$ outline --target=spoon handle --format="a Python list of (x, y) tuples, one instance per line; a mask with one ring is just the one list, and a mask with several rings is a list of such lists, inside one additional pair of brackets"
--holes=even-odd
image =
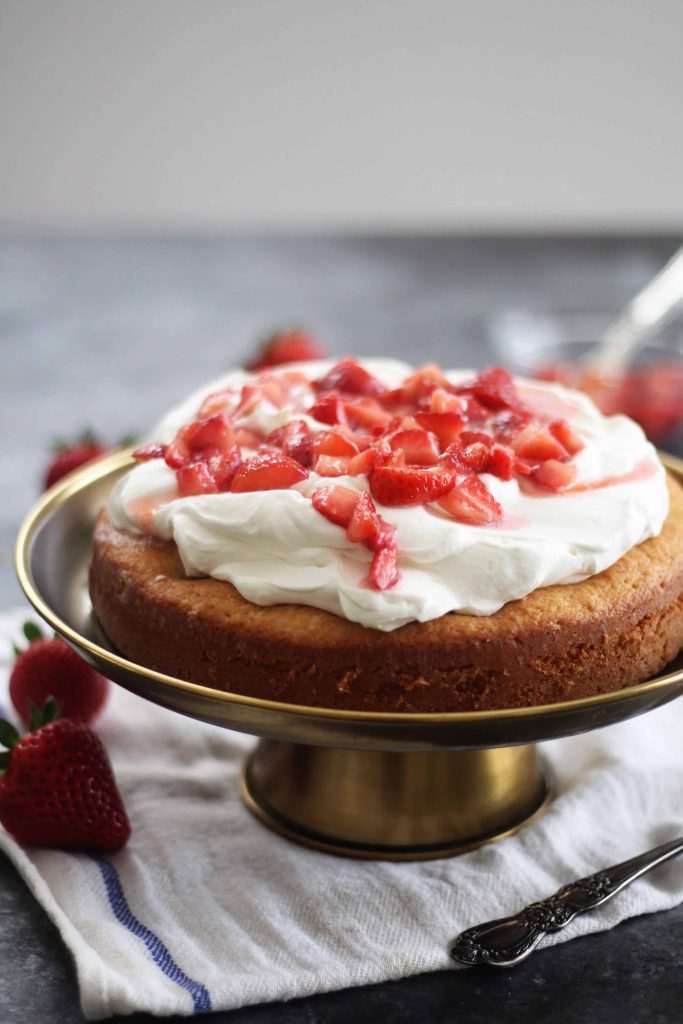
[(502, 967), (513, 966), (525, 959), (539, 943), (544, 935), (560, 930), (570, 923), (576, 915), (589, 911), (605, 903), (637, 878), (669, 859), (683, 852), (683, 836), (646, 852), (636, 857), (568, 884), (543, 901), (532, 903), (518, 914), (484, 923), (462, 932), (457, 938), (450, 951), (453, 958), (466, 965), (487, 964)]
[(654, 278), (632, 299), (615, 322), (608, 327), (588, 361), (590, 368), (606, 374), (619, 372), (628, 362), (635, 351), (648, 335), (665, 322), (683, 302), (683, 248), (680, 248)]

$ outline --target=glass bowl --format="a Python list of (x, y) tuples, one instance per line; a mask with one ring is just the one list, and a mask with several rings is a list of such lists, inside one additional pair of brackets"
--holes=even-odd
[(605, 414), (624, 413), (640, 423), (650, 439), (658, 443), (673, 437), (683, 424), (683, 352), (680, 326), (670, 326), (666, 332), (642, 346), (629, 367), (615, 375), (592, 372), (587, 365), (587, 357), (612, 318), (609, 314), (537, 314), (519, 311), (507, 313), (495, 318), (490, 325), (491, 341), (498, 360), (514, 372), (541, 379), (555, 381), (585, 391)]

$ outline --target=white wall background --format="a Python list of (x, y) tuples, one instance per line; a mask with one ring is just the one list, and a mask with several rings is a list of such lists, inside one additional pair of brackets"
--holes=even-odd
[(499, 229), (594, 228), (683, 229), (683, 2), (677, 0), (187, 0), (0, 0), (0, 225), (10, 229), (171, 230), (254, 227)]

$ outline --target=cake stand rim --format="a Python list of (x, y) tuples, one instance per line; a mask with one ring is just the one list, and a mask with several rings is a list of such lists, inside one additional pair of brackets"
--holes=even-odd
[[(633, 686), (585, 698), (519, 708), (448, 712), (379, 712), (335, 709), (273, 701), (208, 687), (162, 673), (130, 660), (96, 643), (65, 621), (43, 596), (34, 580), (31, 565), (31, 546), (39, 529), (68, 499), (135, 464), (131, 448), (119, 449), (110, 455), (99, 458), (66, 476), (43, 494), (27, 513), (19, 529), (15, 546), (15, 570), (23, 592), (39, 615), (67, 640), (93, 657), (122, 671), (145, 677), (155, 682), (209, 701), (334, 723), (397, 725), (417, 724), (444, 725), (522, 722), (558, 714), (592, 710), (665, 690), (683, 682), (683, 668), (653, 678)], [(660, 451), (659, 456), (664, 466), (683, 482), (683, 459)]]

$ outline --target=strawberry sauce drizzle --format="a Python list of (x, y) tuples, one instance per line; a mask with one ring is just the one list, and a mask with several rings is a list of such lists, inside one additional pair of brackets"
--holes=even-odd
[(484, 528), (491, 529), (496, 529), (508, 531), (513, 531), (520, 530), (532, 525), (532, 520), (517, 516), (511, 516), (506, 514), (503, 520), (486, 524)]
[(168, 490), (148, 497), (133, 499), (127, 503), (127, 510), (130, 515), (137, 520), (138, 524), (147, 532), (151, 532), (152, 521), (157, 512), (170, 502), (179, 496), (177, 490)]
[[(632, 469), (622, 474), (597, 480), (575, 484), (560, 492), (563, 497), (581, 493), (591, 492), (622, 484), (647, 481), (658, 472), (658, 465), (648, 458), (643, 458)], [(525, 480), (520, 482), (520, 488), (526, 496), (534, 498), (544, 498), (558, 495)]]
[[(317, 380), (309, 380), (299, 371), (274, 372), (265, 368), (242, 387), (229, 387), (206, 398), (193, 421), (182, 426), (170, 445), (145, 445), (134, 454), (139, 462), (161, 457), (176, 473), (180, 497), (214, 493), (288, 489), (313, 474), (323, 479), (310, 496), (314, 509), (346, 533), (347, 541), (362, 544), (373, 554), (367, 584), (380, 591), (395, 586), (399, 578), (396, 530), (375, 507), (431, 506), (438, 514), (467, 525), (516, 530), (529, 525), (525, 519), (507, 516), (481, 476), (488, 473), (505, 481), (516, 479), (525, 493), (537, 497), (598, 489), (615, 483), (645, 479), (656, 470), (650, 462), (639, 463), (629, 474), (590, 484), (576, 484), (574, 457), (585, 445), (568, 421), (581, 407), (531, 384), (517, 388), (509, 372), (496, 366), (483, 371), (471, 380), (455, 386), (435, 364), (421, 367), (391, 390), (352, 358), (344, 358)], [(292, 409), (291, 419), (265, 437), (253, 432), (245, 421), (262, 402), (276, 409)], [(128, 506), (148, 530), (158, 509), (170, 498), (159, 495)], [(353, 476), (368, 487), (359, 491), (336, 484), (334, 478)], [(310, 430), (310, 418), (316, 420), (320, 429)]]

